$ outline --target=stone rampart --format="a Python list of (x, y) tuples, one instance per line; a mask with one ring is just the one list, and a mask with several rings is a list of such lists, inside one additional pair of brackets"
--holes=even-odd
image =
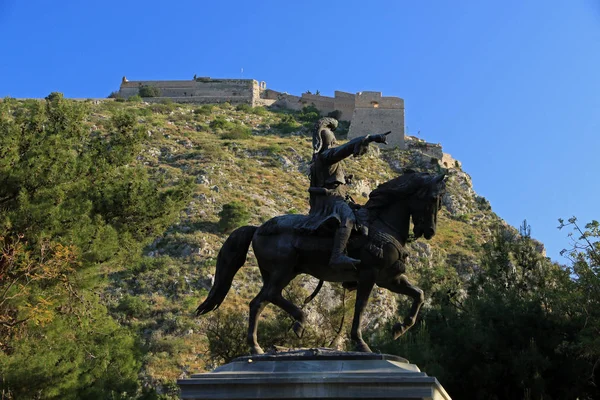
[(388, 147), (396, 146), (402, 149), (405, 149), (404, 138), (404, 109), (359, 108), (355, 108), (353, 113), (348, 136), (349, 139), (370, 134), (378, 134), (392, 131), (388, 138)]
[(351, 121), (348, 137), (352, 138), (372, 133), (392, 132), (388, 139), (390, 145), (405, 148), (404, 139), (404, 100), (397, 97), (383, 97), (381, 92), (365, 91), (354, 94), (337, 90), (333, 97), (306, 93), (297, 96), (266, 89), (266, 83), (250, 79), (216, 79), (194, 76), (193, 80), (165, 81), (128, 81), (124, 76), (119, 93), (124, 99), (139, 94), (139, 89), (143, 86), (152, 86), (161, 90), (161, 96), (156, 98), (146, 98), (146, 101), (155, 102), (166, 97), (176, 102), (205, 104), (229, 102), (233, 104), (249, 104), (253, 106), (274, 106), (294, 110), (298, 110), (312, 105), (318, 109), (322, 115), (327, 115), (334, 111), (342, 112), (338, 119)]
[(143, 86), (152, 86), (158, 88), (161, 93), (160, 98), (169, 98), (174, 101), (179, 102), (196, 103), (221, 103), (225, 102), (254, 104), (255, 99), (259, 99), (262, 91), (261, 85), (256, 80), (246, 79), (223, 79), (198, 78), (188, 81), (128, 81), (124, 80), (121, 85), (119, 93), (122, 97), (127, 98), (139, 94), (139, 89)]

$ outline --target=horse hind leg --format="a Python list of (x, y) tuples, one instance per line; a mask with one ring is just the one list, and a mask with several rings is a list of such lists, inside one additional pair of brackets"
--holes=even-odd
[(250, 302), (249, 309), (249, 322), (247, 338), (247, 342), (250, 348), (251, 354), (263, 354), (264, 352), (258, 343), (257, 337), (258, 319), (261, 313), (265, 307), (267, 302), (266, 297), (267, 290), (266, 289), (268, 283), (267, 281), (260, 291), (258, 295)]

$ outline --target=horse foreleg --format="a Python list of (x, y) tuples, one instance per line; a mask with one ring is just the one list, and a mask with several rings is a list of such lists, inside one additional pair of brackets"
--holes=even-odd
[(249, 313), (249, 324), (247, 338), (247, 342), (250, 348), (251, 354), (263, 354), (264, 352), (258, 343), (257, 338), (258, 317), (266, 305), (266, 294), (265, 285), (263, 287), (257, 296), (250, 302)]
[(424, 294), (422, 290), (412, 285), (403, 274), (396, 278), (395, 278), (391, 285), (387, 286), (386, 287), (396, 293), (403, 294), (413, 298), (413, 303), (409, 312), (402, 323), (396, 323), (392, 329), (393, 339), (396, 339), (402, 335), (415, 324), (416, 318), (420, 309), (424, 302)]
[(375, 282), (374, 278), (371, 272), (366, 272), (366, 271), (360, 274), (358, 284), (356, 298), (354, 315), (351, 332), (351, 338), (355, 343), (356, 351), (363, 352), (371, 352), (371, 350), (364, 340), (363, 341), (361, 330), (362, 316)]

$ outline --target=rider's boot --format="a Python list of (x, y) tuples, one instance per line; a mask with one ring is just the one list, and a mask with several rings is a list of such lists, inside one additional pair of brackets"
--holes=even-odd
[(329, 263), (332, 268), (336, 270), (355, 269), (356, 265), (360, 263), (360, 260), (349, 257), (344, 254), (344, 250), (346, 247), (347, 242), (351, 234), (352, 228), (343, 226), (338, 228), (335, 235), (334, 240), (331, 257)]

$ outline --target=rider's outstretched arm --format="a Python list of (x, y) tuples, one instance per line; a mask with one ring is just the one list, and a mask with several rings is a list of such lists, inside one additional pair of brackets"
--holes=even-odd
[(383, 133), (385, 134), (368, 135), (355, 138), (344, 144), (324, 151), (321, 155), (322, 159), (332, 164), (336, 163), (352, 155), (357, 156), (364, 154), (367, 150), (369, 143), (374, 142), (387, 144), (386, 137), (390, 132)]

